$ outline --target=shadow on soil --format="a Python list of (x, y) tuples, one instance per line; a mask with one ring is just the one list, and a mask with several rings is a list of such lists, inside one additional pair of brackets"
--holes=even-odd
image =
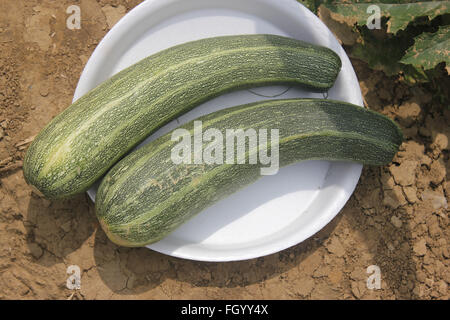
[(45, 266), (51, 266), (57, 263), (61, 263), (65, 257), (80, 248), (83, 243), (92, 235), (98, 223), (95, 217), (93, 206), (88, 203), (87, 195), (83, 194), (67, 200), (50, 201), (32, 194), (28, 205), (27, 222), (24, 224), (27, 231), (27, 243), (29, 250), (36, 259), (36, 262)]
[[(298, 266), (301, 262), (316, 250), (322, 247), (343, 217), (350, 228), (362, 234), (365, 244), (368, 248), (373, 262), (381, 268), (383, 282), (395, 295), (396, 299), (410, 299), (415, 297), (412, 293), (416, 275), (415, 265), (412, 260), (412, 248), (407, 241), (412, 237), (407, 222), (398, 230), (389, 222), (393, 214), (401, 219), (406, 213), (403, 209), (389, 210), (381, 203), (383, 198), (380, 177), (380, 172), (385, 168), (366, 168), (356, 191), (341, 213), (320, 232), (302, 243), (278, 253), (263, 257), (244, 261), (217, 263), (192, 261), (175, 258), (144, 248), (120, 248), (111, 243), (100, 228), (97, 232), (95, 238), (94, 255), (100, 276), (106, 285), (115, 293), (125, 295), (139, 294), (158, 286), (167, 278), (174, 279), (199, 287), (226, 287), (230, 288), (248, 285), (279, 276), (283, 273)], [(372, 206), (363, 202), (369, 199), (375, 207), (370, 215), (362, 206)], [(127, 270), (127, 276), (124, 275), (124, 266)], [(347, 253), (353, 248), (346, 248)], [(365, 271), (366, 266), (361, 266)]]
[[(407, 221), (411, 218), (404, 208), (391, 209), (384, 205), (382, 200), (387, 197), (383, 193), (381, 172), (388, 169), (371, 167), (364, 169), (358, 186), (349, 204), (350, 209), (345, 211), (346, 220), (352, 230), (359, 232), (369, 250), (373, 264), (381, 268), (382, 290), (384, 284), (393, 292), (396, 299), (417, 299), (413, 291), (416, 280), (416, 265), (413, 260), (414, 253), (410, 241), (412, 237), (409, 222), (403, 222), (400, 227), (394, 226), (391, 219), (394, 215), (402, 221)], [(395, 202), (400, 199), (391, 199)]]
[[(120, 294), (138, 294), (149, 290), (159, 285), (167, 278), (175, 279), (199, 287), (210, 287), (229, 288), (248, 285), (278, 276), (292, 268), (297, 267), (299, 263), (320, 247), (333, 231), (340, 219), (339, 215), (316, 235), (300, 244), (278, 253), (258, 258), (243, 261), (225, 262), (220, 263), (193, 261), (171, 257), (145, 248), (125, 248), (117, 247), (108, 240), (104, 232), (100, 229), (96, 232), (94, 251), (95, 258), (99, 273), (105, 284), (114, 292)], [(127, 288), (123, 289), (123, 280), (117, 279), (116, 275), (121, 272), (121, 264), (134, 274), (127, 281)], [(126, 261), (122, 261), (125, 257)]]

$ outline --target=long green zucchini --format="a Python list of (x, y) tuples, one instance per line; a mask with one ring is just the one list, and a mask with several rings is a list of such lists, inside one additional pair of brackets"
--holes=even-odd
[[(96, 212), (102, 227), (112, 241), (119, 245), (128, 246), (143, 246), (161, 239), (187, 220), (220, 199), (257, 180), (261, 175), (261, 165), (249, 163), (249, 159), (262, 148), (261, 144), (255, 149), (246, 148), (245, 164), (205, 164), (173, 163), (172, 152), (181, 141), (174, 140), (171, 132), (133, 152), (116, 164), (105, 176), (98, 190), (96, 201)], [(402, 133), (396, 124), (388, 118), (375, 112), (344, 102), (316, 99), (292, 99), (288, 100), (270, 100), (226, 109), (198, 118), (202, 122), (203, 132), (211, 128), (218, 129), (225, 138), (228, 129), (247, 129), (252, 128), (256, 131), (279, 129), (279, 166), (285, 166), (295, 162), (311, 159), (349, 161), (370, 165), (381, 165), (389, 163), (397, 151), (402, 141)], [(193, 133), (194, 125), (191, 121), (181, 127)], [(213, 142), (203, 141), (203, 151)], [(194, 157), (194, 146), (192, 150), (191, 161)]]
[(49, 198), (63, 198), (85, 191), (128, 151), (150, 134), (173, 119), (205, 101), (228, 91), (253, 87), (278, 84), (287, 84), (303, 86), (316, 91), (325, 91), (332, 86), (341, 68), (341, 60), (332, 50), (289, 38), (273, 35), (240, 35), (204, 39), (179, 45), (157, 53), (120, 72), (81, 98), (51, 121), (40, 133), (28, 149), (24, 162), (24, 174), (27, 182)]

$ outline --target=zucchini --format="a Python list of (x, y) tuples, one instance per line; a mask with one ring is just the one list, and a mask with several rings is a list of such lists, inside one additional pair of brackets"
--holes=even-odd
[[(96, 201), (96, 214), (102, 227), (110, 239), (118, 245), (134, 247), (146, 245), (161, 239), (190, 218), (222, 198), (257, 180), (260, 176), (260, 165), (250, 164), (248, 160), (259, 150), (246, 147), (245, 164), (174, 164), (171, 151), (180, 141), (172, 141), (172, 131), (133, 152), (116, 164), (105, 176), (98, 190)], [(383, 115), (352, 104), (337, 101), (318, 99), (290, 99), (288, 100), (269, 100), (221, 110), (199, 118), (202, 122), (204, 132), (210, 128), (219, 129), (225, 138), (226, 129), (279, 129), (279, 166), (285, 166), (298, 161), (313, 159), (326, 160), (349, 161), (370, 165), (384, 165), (391, 161), (403, 139), (401, 131), (395, 123)], [(193, 132), (193, 121), (180, 127)], [(212, 142), (203, 142), (203, 150)]]
[(325, 91), (333, 85), (341, 67), (341, 60), (332, 50), (289, 38), (273, 35), (239, 35), (204, 39), (175, 46), (148, 57), (115, 75), (82, 97), (53, 119), (40, 133), (28, 149), (24, 162), (24, 173), (26, 181), (48, 198), (63, 198), (85, 191), (125, 154), (152, 133), (165, 124), (207, 100), (229, 91), (253, 87), (280, 84), (300, 85), (316, 91)]

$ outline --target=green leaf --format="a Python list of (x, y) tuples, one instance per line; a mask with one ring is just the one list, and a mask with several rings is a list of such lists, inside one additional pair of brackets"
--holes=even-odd
[(305, 6), (313, 12), (316, 13), (317, 8), (315, 0), (297, 0), (297, 1)]
[(358, 43), (349, 50), (350, 56), (366, 61), (371, 68), (384, 71), (389, 77), (403, 71), (403, 65), (398, 63), (399, 61), (407, 49), (412, 44), (412, 40), (406, 38), (386, 37), (378, 38), (372, 35), (370, 30), (364, 35), (362, 43)]
[(434, 33), (423, 33), (416, 37), (414, 45), (408, 49), (405, 55), (401, 58), (400, 62), (404, 64), (410, 64), (417, 68), (422, 68), (426, 70), (432, 69), (441, 62), (445, 62), (448, 68), (450, 65), (450, 59), (449, 55), (450, 45), (450, 25), (442, 26)]
[[(409, 23), (420, 17), (426, 17), (431, 20), (438, 16), (445, 14), (450, 13), (450, 1), (431, 1), (429, 2), (420, 2), (393, 4), (378, 3), (376, 4), (380, 9), (381, 16), (388, 18), (387, 28), (387, 32), (395, 34), (400, 30), (405, 30)], [(367, 25), (368, 19), (374, 12), (372, 11), (367, 12), (367, 9), (374, 3), (335, 4), (324, 3), (323, 6), (346, 19), (361, 26)]]

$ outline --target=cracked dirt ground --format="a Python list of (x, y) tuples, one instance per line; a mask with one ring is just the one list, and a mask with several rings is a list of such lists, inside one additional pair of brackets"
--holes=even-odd
[[(130, 299), (212, 298), (217, 299), (361, 299), (372, 298), (395, 299), (448, 299), (449, 257), (448, 201), (450, 192), (449, 177), (449, 134), (450, 110), (439, 104), (423, 86), (409, 87), (370, 69), (362, 62), (353, 60), (365, 99), (370, 108), (381, 112), (398, 121), (404, 131), (406, 139), (392, 164), (381, 168), (365, 168), (356, 191), (340, 214), (324, 229), (307, 241), (281, 252), (264, 257), (241, 262), (219, 263), (194, 262), (170, 257), (144, 248), (133, 249), (117, 247), (108, 240), (96, 221), (93, 205), (85, 194), (69, 200), (51, 202), (33, 194), (24, 181), (21, 166), (24, 153), (33, 136), (58, 113), (70, 104), (77, 81), (85, 63), (97, 44), (116, 21), (141, 1), (135, 0), (87, 0), (75, 1), (1, 0), (0, 5), (0, 280), (0, 299)], [(82, 13), (82, 30), (66, 29), (66, 8), (73, 4), (80, 5)], [(366, 267), (377, 264), (381, 269), (381, 290), (369, 290), (366, 286)], [(67, 268), (70, 264), (81, 267), (81, 289), (75, 292), (66, 288)]]

